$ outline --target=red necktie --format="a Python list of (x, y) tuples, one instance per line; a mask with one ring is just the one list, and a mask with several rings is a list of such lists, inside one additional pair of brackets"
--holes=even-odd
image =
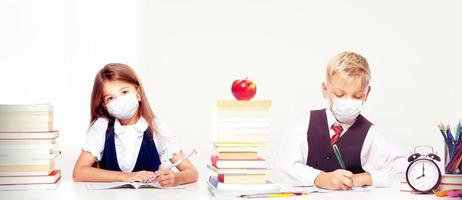
[(341, 132), (342, 134), (343, 128), (340, 123), (339, 125), (337, 122), (337, 124), (333, 124), (331, 128), (332, 128), (335, 134), (331, 137), (330, 142), (331, 140), (331, 145), (335, 144), (338, 140), (340, 137)]

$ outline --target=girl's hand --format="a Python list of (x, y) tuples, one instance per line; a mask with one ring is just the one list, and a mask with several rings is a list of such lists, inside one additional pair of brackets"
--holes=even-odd
[(173, 172), (173, 171), (166, 169), (159, 169), (158, 171), (154, 172), (154, 176), (157, 178), (154, 180), (157, 180), (161, 186), (166, 187), (171, 187), (176, 186), (178, 185), (175, 180), (175, 175)]
[(150, 178), (154, 176), (154, 172), (148, 171), (137, 171), (139, 172), (124, 173), (123, 180), (125, 182), (137, 182), (146, 183)]

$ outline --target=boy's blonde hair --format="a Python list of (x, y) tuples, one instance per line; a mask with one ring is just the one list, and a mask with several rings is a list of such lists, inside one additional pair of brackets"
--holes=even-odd
[(326, 75), (326, 79), (329, 83), (334, 75), (339, 75), (343, 78), (348, 80), (360, 78), (361, 84), (365, 86), (370, 84), (371, 74), (367, 60), (362, 56), (358, 54), (353, 52), (349, 52), (345, 51), (337, 55), (330, 60), (327, 66)]

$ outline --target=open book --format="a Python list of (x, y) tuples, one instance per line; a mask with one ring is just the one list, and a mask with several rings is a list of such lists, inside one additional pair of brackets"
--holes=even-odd
[(312, 185), (308, 185), (310, 186), (294, 186), (290, 187), (291, 190), (304, 191), (304, 192), (317, 193), (324, 193), (343, 192), (368, 192), (370, 191), (372, 187), (368, 186), (360, 187), (353, 187), (349, 190), (334, 190), (322, 189)]
[(149, 183), (129, 182), (112, 182), (108, 183), (87, 183), (86, 185), (88, 190), (94, 190), (115, 189), (124, 188), (141, 189), (145, 188), (164, 189), (182, 189), (185, 187), (183, 186), (169, 187), (165, 187), (161, 186), (158, 182), (153, 183)]

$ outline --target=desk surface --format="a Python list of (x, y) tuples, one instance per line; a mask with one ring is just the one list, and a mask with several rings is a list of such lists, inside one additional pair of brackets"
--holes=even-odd
[[(128, 189), (100, 190), (87, 190), (85, 183), (77, 183), (70, 181), (65, 181), (60, 184), (57, 190), (45, 190), (23, 191), (0, 191), (0, 199), (5, 200), (14, 199), (23, 200), (48, 199), (46, 200), (59, 199), (74, 199), (78, 200), (83, 199), (99, 199), (122, 200), (127, 200), (134, 199), (138, 200), (147, 199), (169, 199), (173, 200), (178, 199), (236, 199), (232, 196), (221, 196), (213, 197), (208, 190), (205, 182), (203, 181), (188, 185), (183, 189), (172, 190), (154, 189), (138, 189), (140, 190)], [(397, 188), (371, 188), (371, 190), (366, 192), (362, 192), (342, 191), (326, 193), (314, 193), (306, 196), (290, 198), (293, 199), (339, 199), (346, 200), (371, 199), (378, 200), (382, 199), (391, 200), (389, 199), (397, 200), (401, 199), (405, 200), (420, 199), (452, 199), (450, 198), (438, 198), (434, 195), (421, 195), (404, 192), (400, 192)], [(278, 198), (281, 199), (289, 199), (287, 198)]]

